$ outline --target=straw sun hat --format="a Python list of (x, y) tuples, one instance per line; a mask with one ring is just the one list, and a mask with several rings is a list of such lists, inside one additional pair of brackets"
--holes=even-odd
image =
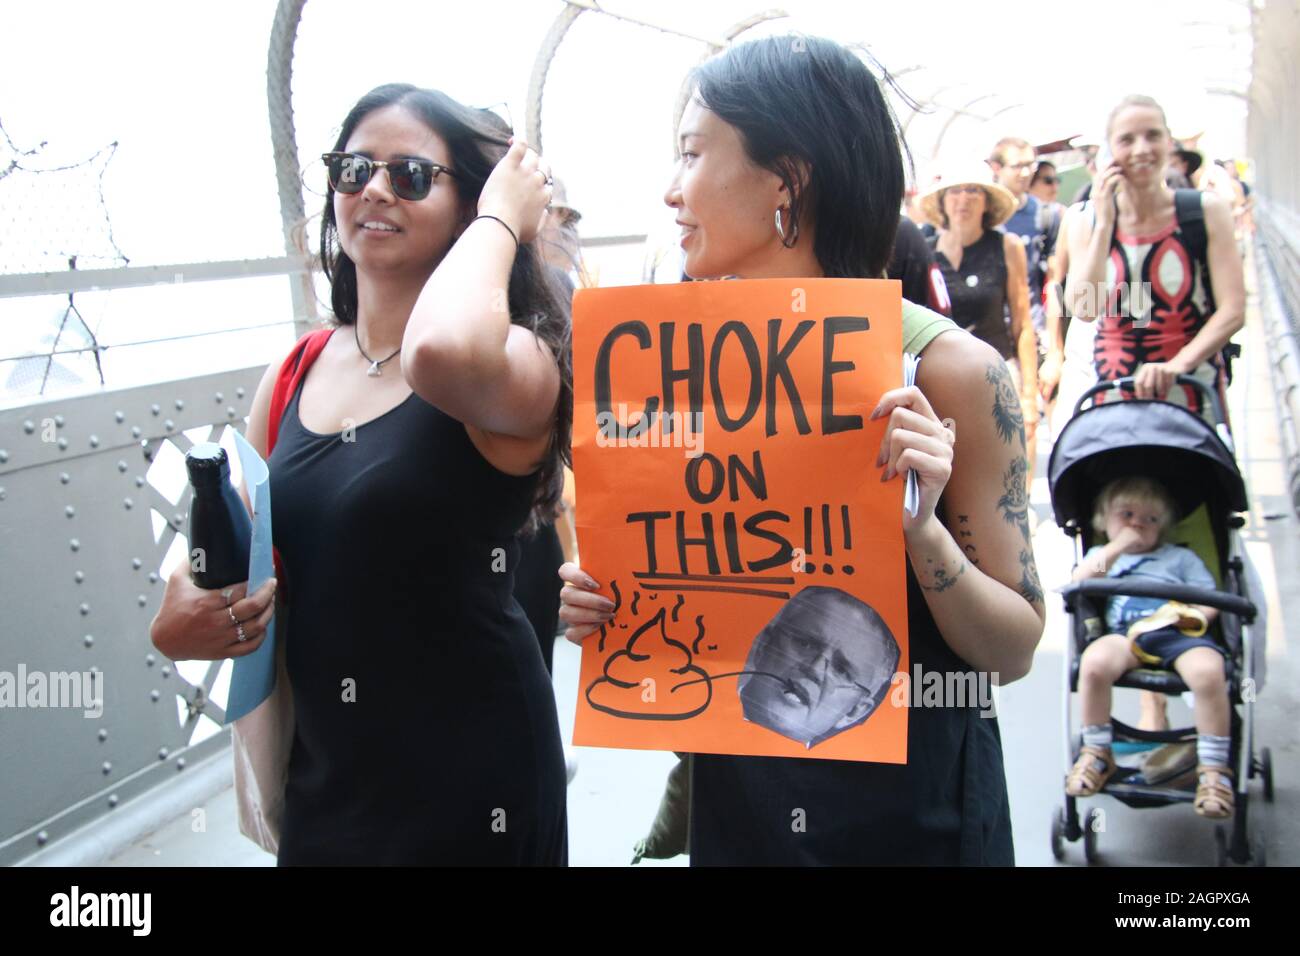
[(1012, 216), (1018, 207), (1018, 202), (1010, 191), (995, 182), (992, 171), (988, 165), (980, 160), (943, 168), (939, 176), (923, 194), (920, 199), (920, 208), (926, 219), (936, 226), (943, 227), (941, 204), (942, 193), (951, 186), (966, 185), (977, 185), (983, 188), (986, 196), (986, 207), (993, 226), (1000, 225)]

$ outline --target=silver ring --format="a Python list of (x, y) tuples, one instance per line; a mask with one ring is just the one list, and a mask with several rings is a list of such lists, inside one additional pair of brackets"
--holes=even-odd
[(548, 186), (554, 186), (554, 180), (549, 174), (546, 178), (545, 183)]
[(228, 614), (231, 620), (232, 624), (238, 628), (241, 622), (237, 618), (234, 612), (233, 613), (233, 608), (228, 606), (227, 608)]
[(237, 629), (237, 640), (240, 642), (244, 642), (248, 639), (242, 627), (242, 624), (237, 623), (236, 627)]
[(228, 608), (231, 606), (231, 599), (233, 594), (234, 588), (226, 588), (220, 592), (225, 601)]

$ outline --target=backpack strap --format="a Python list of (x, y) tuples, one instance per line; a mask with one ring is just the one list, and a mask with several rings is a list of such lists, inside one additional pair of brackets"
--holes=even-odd
[(1208, 271), (1208, 235), (1206, 229), (1202, 204), (1202, 194), (1196, 189), (1176, 189), (1175, 194), (1175, 213), (1181, 240), (1188, 252), (1190, 258)]
[[(1208, 235), (1205, 222), (1201, 191), (1193, 189), (1177, 189), (1175, 193), (1175, 212), (1180, 237), (1192, 261), (1200, 270), (1204, 281), (1212, 294), (1208, 256)], [(1231, 385), (1233, 376), (1232, 367), (1233, 360), (1241, 355), (1241, 345), (1229, 341), (1220, 352), (1226, 384)]]

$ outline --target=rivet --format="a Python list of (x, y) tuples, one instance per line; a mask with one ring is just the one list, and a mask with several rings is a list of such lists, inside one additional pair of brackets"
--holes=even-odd
[(76, 582), (80, 583), (84, 580), (85, 576), (83, 571), (79, 570), (75, 572), (74, 578)]
[(108, 803), (110, 807), (115, 807), (118, 805), (119, 799), (118, 795), (114, 794), (109, 796)]
[(82, 603), (79, 609), (82, 616), (87, 616), (90, 612), (90, 606), (86, 603)]
[(174, 430), (175, 426), (174, 422), (170, 419), (164, 421), (164, 427), (166, 431), (170, 432)]
[(6, 496), (4, 487), (0, 486), (0, 500), (4, 500)]
[(224, 400), (224, 396), (222, 392), (215, 392), (215, 402), (220, 405)]
[(242, 387), (237, 387), (236, 394), (237, 398), (243, 398), (245, 394), (245, 389)]
[(66, 450), (68, 444), (68, 440), (62, 437), (58, 439), (57, 444), (60, 450)]
[(108, 735), (108, 731), (105, 729), (100, 729), (97, 734), (99, 741), (103, 742), (107, 739)]
[(138, 602), (139, 606), (144, 607), (147, 603), (147, 599), (145, 595), (138, 595)]
[(160, 672), (162, 677), (165, 678), (169, 677), (171, 673), (171, 669), (169, 665), (166, 665), (161, 668)]
[(102, 765), (102, 772), (106, 775), (110, 773), (112, 768), (111, 762), (105, 761)]
[(23, 426), (25, 433), (30, 434), (34, 433), (35, 430), (35, 426), (33, 422), (29, 420), (25, 420)]
[(121, 410), (116, 411), (114, 416), (117, 423), (124, 423), (125, 415)]
[(141, 476), (137, 476), (135, 479), (135, 483), (137, 487), (143, 487), (145, 483), (145, 479)]
[(70, 475), (66, 472), (62, 472), (59, 477), (62, 484), (69, 484), (71, 479)]
[(0, 449), (0, 463), (4, 463), (8, 461), (8, 454), (6, 450)]
[(156, 583), (160, 579), (156, 572), (152, 572), (147, 576), (151, 584)]
[(165, 760), (168, 755), (168, 748), (164, 747), (159, 749), (158, 756), (158, 760)]
[(75, 509), (72, 505), (65, 506), (65, 513), (68, 518), (71, 518), (75, 516)]
[(61, 414), (55, 416), (54, 420), (57, 428), (62, 428), (64, 424), (64, 418)]
[(127, 463), (123, 460), (119, 460), (117, 463), (117, 467), (120, 472), (125, 473), (128, 469)]
[(174, 515), (174, 521), (177, 526), (184, 524), (183, 516), (178, 513)]
[(156, 403), (151, 405), (151, 413), (156, 416), (160, 414), (160, 405)]
[(132, 499), (128, 497), (124, 499), (124, 505), (125, 509), (129, 510), (133, 507), (133, 503)]
[(79, 550), (80, 547), (79, 540), (75, 538), (70, 540), (70, 544), (71, 550), (75, 552)]
[(233, 407), (227, 406), (226, 413), (229, 418), (234, 418), (236, 415), (236, 411)]
[(132, 563), (133, 569), (138, 570), (141, 568), (142, 564), (141, 560), (137, 558), (133, 558)]
[(96, 448), (99, 446), (100, 442), (99, 438), (95, 435), (91, 435), (89, 439), (89, 443), (92, 448)]
[(186, 763), (185, 758), (181, 757), (176, 762), (177, 769), (180, 770), (184, 769)]
[(150, 691), (150, 697), (153, 702), (157, 702), (160, 697), (160, 693), (156, 689)]
[(84, 635), (83, 642), (86, 647), (92, 647), (94, 642), (94, 637), (91, 635)]
[(131, 430), (133, 438), (139, 438), (142, 433), (139, 426), (133, 426)]
[(184, 406), (184, 402), (180, 399), (176, 399), (175, 403), (175, 407), (178, 411), (183, 410)]
[(36, 835), (36, 839), (39, 845), (43, 845), (48, 842), (49, 837), (47, 831), (41, 831)]
[(156, 660), (156, 656), (152, 653), (146, 655), (146, 665), (152, 667)]

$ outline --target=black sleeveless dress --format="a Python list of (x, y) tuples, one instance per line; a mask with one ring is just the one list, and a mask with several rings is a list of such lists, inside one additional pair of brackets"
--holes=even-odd
[[(690, 843), (691, 865), (1014, 865), (1012, 833), (997, 717), (981, 717), (977, 702), (968, 707), (911, 707), (908, 720), (908, 764), (901, 765), (775, 757), (750, 757), (696, 754), (693, 761)], [(907, 576), (911, 672), (972, 670), (944, 643), (909, 564)]]
[(463, 425), (413, 394), (401, 406), (356, 428), (351, 441), (306, 431), (298, 417), (299, 390), (288, 404), (270, 461), (274, 533), (289, 585), (286, 655), (296, 722), (286, 793), (278, 864), (451, 864), (562, 865), (567, 863), (565, 769), (553, 691), (532, 629), (511, 593), (519, 551), (515, 536), (530, 508), (535, 480), (509, 476), (492, 467), (474, 447)]
[(928, 240), (948, 289), (953, 321), (993, 347), (1005, 359), (1013, 357), (1015, 352), (1006, 316), (1008, 274), (1004, 246), (1004, 232), (990, 228), (976, 241), (963, 249), (961, 267), (955, 270), (948, 259), (938, 248), (938, 234)]

